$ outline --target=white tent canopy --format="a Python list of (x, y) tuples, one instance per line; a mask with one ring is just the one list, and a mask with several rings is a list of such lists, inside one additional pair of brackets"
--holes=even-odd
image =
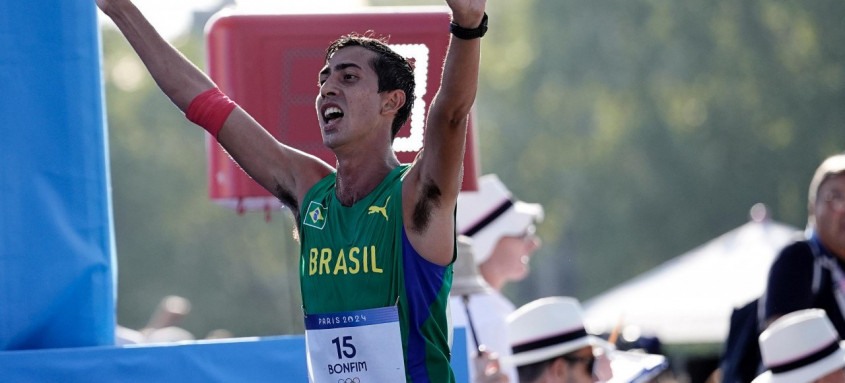
[(767, 220), (749, 222), (682, 255), (676, 257), (584, 303), (585, 319), (588, 331), (595, 333), (610, 332), (616, 325), (639, 327), (644, 335), (657, 336), (663, 343), (721, 343), (727, 338), (730, 316), (733, 308), (741, 306), (760, 296), (764, 292), (769, 268), (780, 249), (796, 238), (799, 229)]

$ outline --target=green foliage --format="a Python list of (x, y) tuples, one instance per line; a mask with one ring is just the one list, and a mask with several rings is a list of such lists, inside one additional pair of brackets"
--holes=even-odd
[(743, 223), (751, 206), (758, 201), (770, 205), (774, 218), (802, 228), (806, 218), (806, 189), (811, 173), (823, 157), (845, 149), (845, 138), (842, 134), (844, 73), (841, 64), (844, 5), (831, 1), (808, 4), (789, 1), (751, 2), (537, 2), (495, 3), (504, 8), (491, 17), (491, 33), (486, 38), (478, 114), (484, 172), (497, 172), (520, 198), (545, 204), (548, 218), (539, 229), (546, 245), (534, 262), (536, 274), (509, 292), (521, 302), (549, 294), (573, 295), (586, 299)]

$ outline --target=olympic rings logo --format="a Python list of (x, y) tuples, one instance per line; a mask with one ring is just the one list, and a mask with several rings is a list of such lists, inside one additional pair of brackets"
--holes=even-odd
[(338, 383), (359, 383), (361, 382), (359, 378), (357, 377), (352, 378), (340, 379), (339, 378)]

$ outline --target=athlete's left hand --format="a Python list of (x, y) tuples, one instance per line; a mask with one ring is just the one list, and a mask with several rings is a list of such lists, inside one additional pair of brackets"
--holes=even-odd
[(480, 25), (486, 8), (486, 0), (446, 0), (446, 1), (452, 12), (452, 20), (460, 26), (469, 29), (474, 29)]

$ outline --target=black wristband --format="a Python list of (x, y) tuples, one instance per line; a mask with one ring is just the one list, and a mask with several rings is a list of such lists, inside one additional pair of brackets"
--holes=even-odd
[(453, 21), (451, 21), (450, 26), (450, 31), (455, 37), (466, 40), (469, 40), (483, 37), (486, 33), (488, 29), (488, 16), (485, 12), (479, 26), (473, 29), (466, 28), (462, 27)]

